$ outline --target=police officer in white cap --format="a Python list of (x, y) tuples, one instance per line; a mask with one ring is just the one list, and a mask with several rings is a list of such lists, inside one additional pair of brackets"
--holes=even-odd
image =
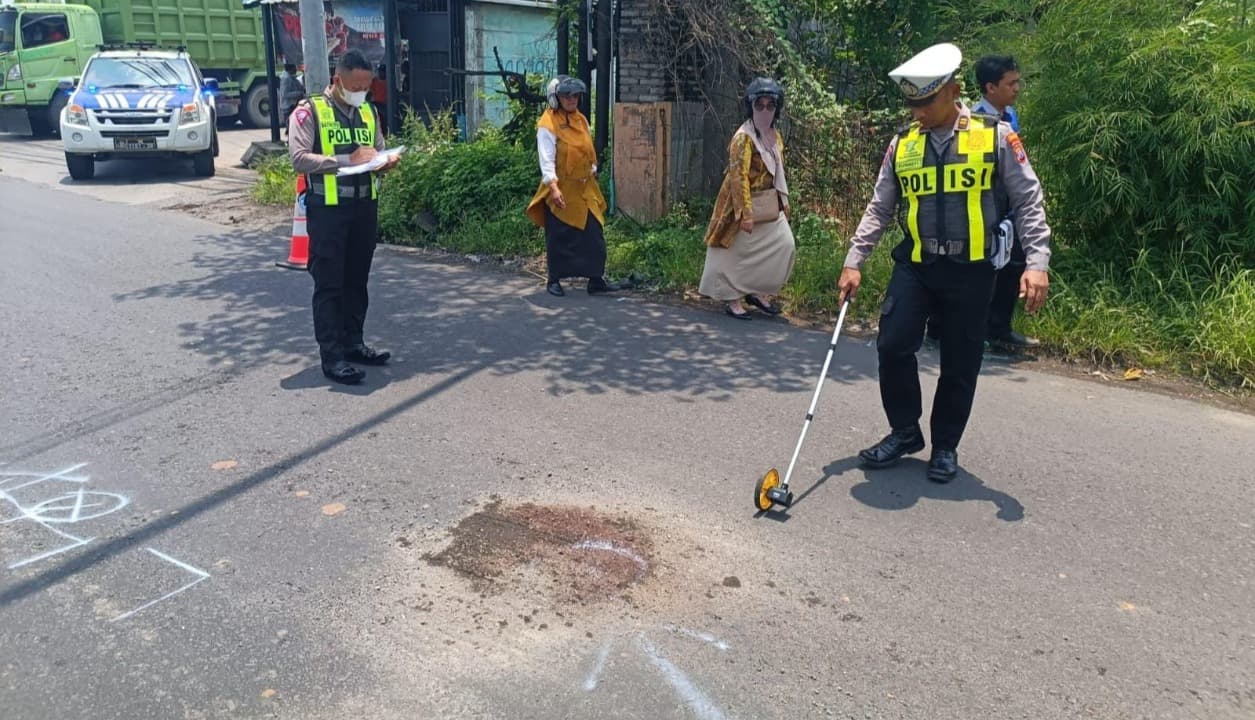
[(963, 57), (956, 46), (946, 43), (928, 48), (889, 73), (907, 99), (914, 121), (889, 143), (870, 203), (853, 238), (838, 285), (843, 300), (856, 294), (861, 281), (860, 268), (896, 214), (905, 238), (892, 252), (895, 265), (882, 307), (877, 341), (881, 397), (892, 431), (882, 441), (858, 454), (865, 468), (882, 468), (926, 447), (919, 421), (923, 411), (916, 355), (921, 346), (926, 318), (936, 309), (944, 323), (940, 345), (940, 372), (930, 423), (932, 453), (927, 472), (929, 480), (948, 483), (958, 471), (957, 448), (969, 417), (982, 358), (988, 311), (996, 273), (994, 258), (1000, 256), (998, 223), (1013, 210), (1016, 233), (1022, 242), (1027, 262), (1019, 293), (1029, 314), (1037, 311), (1047, 298), (1050, 233), (1043, 208), (1041, 187), (1018, 138), (1006, 123), (972, 113), (961, 101), (956, 77)]

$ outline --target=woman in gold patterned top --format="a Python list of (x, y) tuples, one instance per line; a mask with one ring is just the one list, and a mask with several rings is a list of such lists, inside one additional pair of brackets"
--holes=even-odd
[(795, 243), (789, 222), (790, 208), (783, 156), (783, 141), (776, 127), (784, 101), (783, 90), (774, 79), (758, 78), (749, 85), (743, 98), (746, 120), (737, 130), (729, 144), (729, 163), (705, 237), (708, 250), (699, 290), (702, 294), (727, 303), (725, 311), (735, 318), (749, 320), (751, 315), (742, 304), (743, 300), (769, 315), (778, 315), (781, 311), (771, 300), (787, 282), (795, 257)]

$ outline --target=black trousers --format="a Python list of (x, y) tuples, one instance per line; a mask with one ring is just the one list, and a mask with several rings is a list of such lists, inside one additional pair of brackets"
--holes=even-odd
[(311, 202), (307, 206), (307, 227), (310, 240), (308, 270), (314, 281), (312, 304), (315, 336), (319, 346), (322, 363), (327, 366), (344, 359), (346, 350), (363, 342), (363, 328), (369, 302), (367, 284), (377, 240), (377, 202), (370, 200), (341, 199), (339, 206), (328, 206)]
[[(1000, 338), (1011, 332), (1016, 304), (1019, 297), (1019, 286), (1022, 275), (1026, 268), (1026, 256), (1018, 240), (1013, 244), (1008, 264), (998, 270), (990, 305), (987, 326), (987, 338), (991, 340)], [(927, 335), (934, 340), (941, 338), (942, 319), (935, 313), (928, 318)]]
[(931, 438), (934, 449), (957, 449), (970, 414), (982, 358), (989, 308), (996, 272), (990, 263), (963, 263), (940, 259), (926, 264), (897, 262), (894, 268), (881, 312), (878, 341), (881, 401), (892, 429), (906, 429), (918, 424), (923, 411), (916, 353), (921, 347), (925, 323), (934, 312), (941, 320), (940, 353), (940, 373), (931, 416)]

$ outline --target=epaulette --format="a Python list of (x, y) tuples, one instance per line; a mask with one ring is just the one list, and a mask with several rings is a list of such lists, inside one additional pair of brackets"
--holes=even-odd
[(974, 118), (979, 118), (988, 125), (996, 126), (997, 122), (1001, 122), (1001, 118), (995, 115), (989, 114), (988, 113), (972, 111), (970, 115)]

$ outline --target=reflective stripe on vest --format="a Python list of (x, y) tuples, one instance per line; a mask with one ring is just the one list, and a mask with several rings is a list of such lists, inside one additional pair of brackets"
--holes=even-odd
[[(310, 101), (316, 112), (320, 140), (319, 154), (330, 156), (345, 154), (354, 145), (365, 147), (374, 147), (376, 134), (374, 113), (368, 103), (359, 107), (364, 127), (346, 127), (337, 120), (335, 110), (324, 95), (311, 96)], [(338, 179), (335, 173), (327, 173), (314, 176), (313, 181), (322, 183), (325, 193), (325, 204), (329, 206), (338, 205)], [(377, 199), (377, 189), (374, 174), (370, 173), (371, 199)]]
[[(920, 132), (919, 124), (913, 124), (899, 139), (895, 154), (895, 170), (905, 205), (905, 229), (912, 242), (911, 262), (922, 263), (923, 239), (920, 229), (920, 215), (922, 210), (937, 219), (937, 242), (959, 241), (966, 245), (966, 260), (973, 262), (986, 260), (986, 243), (990, 240), (995, 220), (993, 196), (997, 135), (996, 125), (989, 125), (973, 116), (970, 128), (956, 131), (956, 138), (948, 146), (944, 157), (937, 157), (935, 150), (930, 152), (928, 138)], [(962, 231), (946, 221), (946, 196), (963, 193), (966, 220)]]

